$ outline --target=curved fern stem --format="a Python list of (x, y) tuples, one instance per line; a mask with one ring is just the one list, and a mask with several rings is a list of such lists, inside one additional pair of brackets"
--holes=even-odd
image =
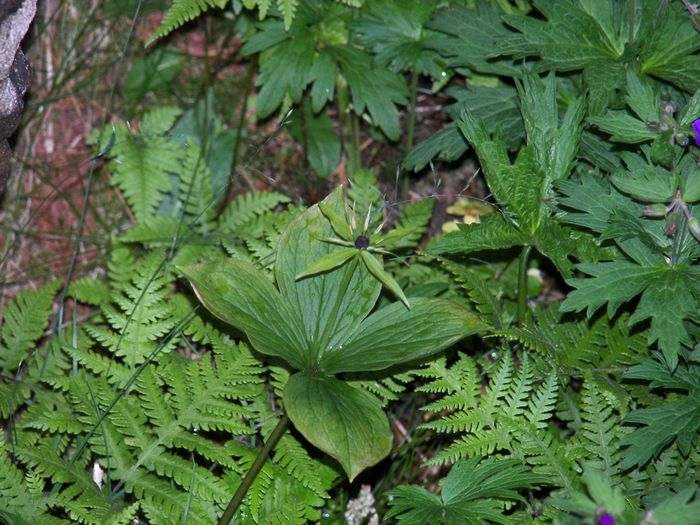
[(527, 306), (527, 267), (532, 246), (524, 246), (519, 257), (518, 280), (518, 292), (517, 315), (517, 324), (522, 325), (525, 319), (525, 315)]
[(270, 453), (274, 448), (286, 430), (289, 420), (288, 415), (284, 414), (280, 420), (263, 447), (258, 454), (253, 464), (230, 501), (227, 507), (217, 525), (229, 525), (237, 509), (243, 500), (245, 495), (262, 468)]

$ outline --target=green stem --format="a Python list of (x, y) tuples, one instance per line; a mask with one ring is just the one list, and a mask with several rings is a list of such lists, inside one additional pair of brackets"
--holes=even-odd
[(353, 173), (360, 169), (362, 165), (361, 156), (360, 131), (359, 118), (355, 112), (351, 112), (350, 114), (352, 134), (352, 153), (354, 157), (353, 160), (354, 169), (352, 173)]
[(253, 60), (249, 65), (244, 81), (244, 87), (242, 103), (236, 128), (235, 140), (233, 147), (233, 153), (230, 166), (230, 173), (224, 194), (221, 199), (217, 208), (217, 216), (222, 214), (228, 203), (231, 194), (233, 186), (232, 182), (237, 170), (240, 159), (241, 144), (243, 143), (242, 139), (246, 118), (247, 111), (254, 78), (253, 74), (257, 61)]
[(636, 0), (628, 0), (628, 36), (628, 45), (632, 45), (634, 42), (636, 15), (635, 11), (636, 9)]
[(333, 330), (335, 326), (338, 314), (340, 308), (352, 278), (358, 265), (359, 252), (346, 267), (346, 271), (340, 284), (338, 297), (332, 309), (322, 335), (320, 339), (315, 358), (317, 362), (320, 358), (331, 336)]
[(524, 246), (519, 257), (518, 280), (518, 291), (517, 314), (517, 325), (523, 325), (525, 318), (525, 314), (527, 310), (527, 273), (529, 257), (533, 246)]
[(269, 455), (285, 432), (289, 422), (289, 417), (284, 413), (280, 420), (263, 447), (258, 454), (253, 464), (232, 498), (217, 525), (229, 525), (236, 511), (243, 500), (246, 493), (262, 468)]
[(353, 123), (350, 117), (350, 109), (349, 96), (347, 84), (341, 76), (338, 76), (336, 83), (338, 114), (341, 127), (341, 133), (343, 146), (347, 162), (347, 173), (351, 176), (360, 168), (356, 161), (358, 155), (355, 151), (356, 147), (353, 130)]
[(411, 73), (410, 88), (410, 103), (407, 126), (406, 143), (405, 147), (406, 153), (410, 151), (413, 146), (416, 117), (417, 97), (417, 93), (418, 75), (414, 69)]

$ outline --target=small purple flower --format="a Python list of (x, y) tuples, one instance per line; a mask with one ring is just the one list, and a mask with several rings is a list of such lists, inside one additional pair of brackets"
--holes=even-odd
[(598, 525), (615, 525), (615, 518), (610, 514), (606, 512), (598, 516), (598, 520), (597, 521)]
[(695, 137), (695, 142), (697, 146), (700, 146), (700, 118), (693, 120), (692, 126)]

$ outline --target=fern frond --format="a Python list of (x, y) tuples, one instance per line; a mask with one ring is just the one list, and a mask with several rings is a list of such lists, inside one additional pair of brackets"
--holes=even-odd
[(442, 398), (427, 405), (421, 409), (435, 414), (448, 410), (462, 410), (476, 406), (479, 394), (481, 379), (477, 371), (475, 362), (465, 354), (460, 354), (458, 361), (448, 369), (445, 358), (440, 358), (433, 361), (424, 368), (417, 371), (416, 376), (431, 379), (430, 382), (417, 388), (419, 392), (444, 394)]
[[(157, 252), (151, 252), (136, 268), (130, 283), (122, 283), (121, 290), (113, 292), (114, 306), (110, 304), (102, 306), (103, 314), (110, 325), (88, 325), (85, 330), (91, 337), (101, 343), (111, 352), (123, 358), (126, 365), (132, 368), (141, 363), (158, 347), (158, 341), (174, 327), (176, 322), (172, 315), (172, 308), (164, 299), (168, 291), (167, 286), (171, 278), (165, 275), (162, 268), (163, 256)], [(176, 342), (174, 338), (162, 351), (167, 352), (173, 348)]]
[(432, 458), (425, 465), (434, 466), (440, 466), (455, 463), (460, 460), (476, 456), (487, 456), (492, 454), (501, 447), (502, 443), (501, 439), (496, 433), (483, 430), (476, 430), (467, 435), (461, 437), (453, 442), (447, 447), (439, 452)]
[(493, 294), (490, 288), (484, 280), (480, 277), (478, 273), (464, 266), (442, 257), (436, 257), (442, 267), (449, 271), (467, 292), (470, 300), (476, 309), (482, 316), (485, 321), (498, 330), (504, 326), (501, 302)]
[(526, 417), (529, 423), (533, 425), (535, 429), (545, 429), (548, 425), (547, 421), (551, 418), (557, 401), (558, 393), (558, 380), (555, 372), (551, 371), (546, 380), (535, 390), (534, 395), (530, 396)]
[(173, 0), (173, 4), (166, 13), (161, 24), (148, 41), (147, 46), (156, 40), (170, 33), (174, 30), (204, 13), (213, 8), (224, 8), (229, 0)]
[(395, 229), (403, 229), (410, 230), (411, 233), (403, 237), (393, 244), (388, 246), (388, 249), (415, 249), (430, 225), (433, 213), (435, 202), (433, 199), (421, 199), (406, 206), (402, 211), (398, 219), (394, 225)]
[(51, 315), (54, 296), (59, 285), (57, 281), (34, 290), (27, 290), (20, 293), (7, 306), (3, 312), (2, 326), (0, 330), (0, 338), (2, 342), (0, 346), (0, 371), (11, 374), (28, 355), (29, 350), (33, 348), (34, 344), (43, 334)]
[[(218, 229), (224, 233), (229, 233), (240, 234), (239, 230), (248, 224), (255, 218), (275, 209), (278, 205), (289, 203), (290, 199), (286, 196), (277, 192), (247, 192), (236, 197), (226, 208), (219, 220)], [(250, 231), (249, 227), (245, 230)]]
[(69, 295), (81, 303), (98, 306), (108, 302), (111, 298), (109, 286), (104, 281), (88, 277), (82, 277), (72, 282), (68, 291)]
[(517, 341), (526, 347), (539, 353), (548, 359), (554, 360), (562, 370), (583, 369), (593, 366), (599, 368), (613, 368), (631, 364), (636, 359), (635, 355), (642, 355), (648, 352), (645, 335), (641, 334), (630, 334), (625, 317), (616, 319), (613, 324), (604, 315), (590, 323), (586, 320), (572, 321), (563, 320), (557, 308), (551, 307), (546, 309), (534, 311), (532, 324), (496, 330), (495, 334), (512, 341)]
[(510, 383), (510, 386), (507, 394), (505, 395), (504, 404), (499, 414), (509, 418), (516, 418), (524, 414), (533, 385), (533, 372), (530, 366), (527, 354), (524, 355), (516, 376)]
[(134, 215), (139, 222), (145, 221), (154, 214), (165, 193), (172, 189), (170, 174), (180, 172), (181, 146), (171, 139), (161, 136), (145, 137), (133, 134), (126, 124), (115, 125), (116, 140), (111, 152), (113, 158), (110, 164), (112, 171), (112, 184), (119, 186), (131, 208)]
[(596, 383), (591, 375), (587, 374), (584, 382), (582, 396), (582, 417), (583, 421), (580, 438), (583, 447), (589, 452), (587, 456), (588, 464), (603, 474), (605, 478), (614, 481), (619, 480), (620, 470), (620, 440), (621, 418), (614, 411), (612, 407), (600, 393), (600, 384)]
[(4, 519), (11, 523), (41, 524), (52, 525), (68, 525), (69, 521), (53, 517), (45, 512), (54, 504), (54, 498), (43, 494), (43, 480), (32, 471), (26, 475), (10, 460), (4, 437), (0, 434), (0, 471), (2, 475), (0, 479), (0, 520)]

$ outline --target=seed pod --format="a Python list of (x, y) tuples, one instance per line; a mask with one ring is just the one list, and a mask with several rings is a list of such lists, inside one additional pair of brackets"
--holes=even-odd
[(647, 206), (642, 210), (643, 216), (651, 218), (659, 218), (665, 216), (667, 212), (667, 206), (659, 203), (660, 204), (655, 204)]

